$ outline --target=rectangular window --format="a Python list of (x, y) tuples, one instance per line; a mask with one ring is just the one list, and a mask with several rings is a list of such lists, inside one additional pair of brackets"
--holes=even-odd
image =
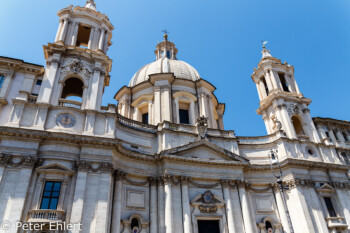
[(148, 124), (148, 113), (144, 113), (143, 115), (142, 113), (142, 123), (147, 124)]
[(0, 75), (0, 90), (4, 82), (5, 78), (3, 75)]
[(61, 185), (61, 182), (47, 181), (45, 183), (44, 191), (42, 197), (41, 205), (40, 209), (50, 209), (54, 210), (57, 209)]
[(332, 201), (330, 197), (324, 197), (324, 199), (328, 212), (330, 217), (337, 217), (337, 215), (333, 205)]
[(76, 46), (85, 47), (87, 48), (88, 46), (90, 36), (91, 28), (80, 25), (79, 24), (77, 40), (76, 42)]
[(220, 233), (219, 221), (217, 220), (198, 220), (198, 233)]
[(350, 161), (349, 161), (348, 157), (345, 152), (341, 152), (341, 156), (343, 159), (346, 165), (350, 165)]
[(290, 92), (289, 89), (288, 84), (285, 78), (285, 75), (282, 73), (278, 73), (278, 75), (280, 79), (283, 89), (283, 91)]
[(332, 141), (332, 140), (329, 134), (330, 133), (326, 131), (325, 133), (327, 137), (327, 139), (328, 137), (331, 143)]
[(180, 109), (179, 108), (180, 123), (185, 124), (189, 124), (189, 112), (188, 110)]
[(42, 85), (42, 80), (38, 79), (36, 82), (36, 86), (37, 84), (38, 86)]

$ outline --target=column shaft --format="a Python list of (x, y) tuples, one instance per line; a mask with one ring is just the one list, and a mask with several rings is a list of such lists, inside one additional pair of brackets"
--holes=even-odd
[(121, 177), (117, 177), (115, 182), (114, 195), (113, 211), (112, 222), (112, 233), (120, 233), (121, 225), (121, 220), (122, 202), (122, 181)]
[(168, 233), (173, 233), (172, 228), (173, 213), (172, 212), (172, 196), (171, 181), (167, 181), (164, 183), (165, 199), (165, 232)]
[(150, 232), (152, 232), (157, 233), (158, 231), (157, 226), (158, 228), (158, 224), (157, 207), (157, 189), (156, 184), (155, 182), (151, 182), (150, 185), (150, 222)]
[(242, 212), (245, 229), (246, 233), (254, 233), (256, 232), (253, 226), (252, 220), (251, 220), (253, 217), (251, 213), (250, 208), (248, 197), (244, 186), (240, 186), (239, 189), (239, 193), (241, 201), (242, 208)]
[(55, 41), (56, 43), (59, 39), (61, 30), (62, 30), (63, 22), (63, 20), (60, 20), (59, 26), (56, 34)]
[(74, 26), (72, 37), (71, 45), (74, 46), (76, 45), (78, 33), (79, 25), (78, 23), (75, 23)]
[(228, 228), (228, 232), (231, 233), (235, 233), (235, 223), (233, 213), (232, 203), (231, 199), (230, 192), (228, 184), (223, 184), (223, 190), (224, 198), (226, 205), (226, 209), (225, 207), (227, 218)]
[(95, 28), (91, 28), (90, 37), (89, 35), (88, 49), (92, 49), (93, 42), (94, 36)]
[(64, 42), (68, 27), (68, 21), (69, 23), (68, 19), (64, 19), (64, 22), (62, 31), (60, 35), (59, 40), (60, 41)]
[(191, 215), (190, 206), (189, 196), (188, 187), (188, 181), (182, 181), (181, 183), (182, 201), (183, 220), (184, 228), (184, 233), (192, 233)]
[(103, 51), (104, 41), (105, 36), (106, 32), (106, 30), (102, 29), (101, 32), (100, 38), (99, 45), (98, 49), (102, 51)]

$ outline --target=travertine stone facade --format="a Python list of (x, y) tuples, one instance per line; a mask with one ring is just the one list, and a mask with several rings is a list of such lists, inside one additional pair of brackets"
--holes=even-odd
[[(324, 118), (311, 118), (309, 107), (311, 100), (303, 96), (294, 76), (294, 67), (273, 57), (267, 49), (263, 48), (263, 57), (252, 75), (260, 100), (259, 113), (263, 118), (269, 135), (258, 137), (242, 137), (224, 129), (223, 120), (225, 105), (219, 102), (214, 94), (215, 86), (201, 78), (198, 72), (190, 65), (177, 59), (177, 47), (166, 38), (156, 46), (156, 61), (141, 68), (133, 77), (129, 85), (120, 89), (115, 97), (119, 105), (101, 106), (103, 91), (109, 83), (112, 62), (107, 53), (111, 41), (113, 27), (107, 16), (97, 11), (94, 1), (89, 0), (84, 7), (68, 7), (58, 12), (60, 20), (55, 41), (44, 46), (46, 67), (0, 56), (0, 214), (1, 232), (49, 232), (49, 224), (71, 224), (79, 227), (62, 230), (55, 228), (54, 232), (137, 233), (203, 233), (207, 232), (238, 233), (287, 233), (350, 232), (350, 185), (349, 180), (350, 122)], [(41, 223), (45, 227), (39, 231), (17, 228), (18, 223)], [(280, 165), (270, 165), (271, 149), (278, 150)], [(279, 174), (279, 168), (283, 173), (279, 184), (274, 174)]]

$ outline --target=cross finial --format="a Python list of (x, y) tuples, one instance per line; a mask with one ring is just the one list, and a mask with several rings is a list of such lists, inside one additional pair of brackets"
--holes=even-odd
[(265, 41), (261, 40), (262, 46), (263, 48), (267, 48), (266, 47), (265, 45), (269, 42), (267, 41)]
[(165, 28), (164, 30), (161, 31), (165, 34), (163, 36), (164, 40), (166, 40), (167, 42), (168, 36), (169, 30), (168, 32)]
[(95, 10), (96, 10), (96, 4), (94, 0), (87, 0), (86, 3), (85, 7), (88, 8)]

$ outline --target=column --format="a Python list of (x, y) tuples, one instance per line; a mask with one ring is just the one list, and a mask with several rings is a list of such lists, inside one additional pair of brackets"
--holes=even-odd
[(316, 223), (318, 228), (318, 232), (321, 233), (328, 233), (328, 229), (327, 222), (326, 224), (324, 213), (323, 215), (322, 205), (320, 201), (319, 197), (314, 188), (314, 186), (308, 188), (310, 195), (311, 199), (311, 203), (307, 203), (312, 205), (312, 209), (313, 209), (315, 213), (314, 215)]
[(112, 223), (111, 221), (112, 227), (112, 233), (120, 233), (121, 225), (121, 220), (122, 202), (122, 198), (123, 194), (122, 190), (123, 182), (123, 177), (125, 174), (121, 172), (117, 172), (115, 175), (114, 195), (113, 200), (114, 200), (113, 204), (113, 208)]
[(105, 40), (104, 38), (104, 43), (103, 52), (106, 53), (107, 53), (108, 47), (108, 31), (106, 31)]
[(265, 99), (267, 96), (266, 89), (265, 85), (262, 80), (259, 80), (259, 85), (258, 83), (259, 87), (258, 85), (258, 90), (260, 89), (259, 95), (260, 99), (261, 100)]
[(231, 199), (229, 185), (229, 181), (227, 180), (223, 180), (221, 183), (223, 191), (224, 198), (226, 205), (226, 209), (225, 207), (226, 212), (228, 228), (228, 233), (235, 233), (235, 223), (233, 213), (233, 211)]
[(160, 88), (159, 86), (155, 86), (154, 89), (154, 108), (155, 106), (154, 113), (154, 124), (156, 125), (161, 122), (161, 103)]
[(162, 178), (164, 179), (164, 183), (165, 201), (165, 233), (173, 233), (172, 227), (173, 221), (172, 223), (173, 218), (172, 201), (172, 190), (171, 186), (172, 186), (171, 182), (171, 177), (166, 175)]
[(217, 123), (215, 119), (214, 112), (214, 108), (212, 100), (212, 96), (210, 95), (208, 95), (208, 102), (210, 114), (211, 122), (212, 122), (211, 127), (213, 128), (217, 128)]
[(175, 101), (175, 109), (176, 113), (175, 111), (176, 117), (176, 123), (180, 123), (179, 108), (179, 99), (177, 98), (173, 101)]
[(283, 88), (280, 80), (279, 77), (278, 73), (274, 71), (270, 71), (271, 76), (270, 74), (270, 76), (272, 83), (275, 88), (275, 89), (279, 89), (283, 90)]
[(37, 102), (47, 103), (48, 104), (50, 103), (51, 95), (53, 91), (53, 87), (55, 79), (57, 75), (58, 67), (59, 69), (60, 54), (53, 54), (49, 59), (48, 64), (49, 62), (49, 68), (45, 71), (47, 72), (44, 77), (38, 96), (38, 98)]
[(89, 98), (89, 109), (96, 110), (97, 110), (98, 105), (97, 101), (99, 90), (99, 86), (104, 84), (100, 84), (100, 72), (101, 74), (100, 65), (102, 64), (98, 63), (97, 62), (95, 69), (94, 68), (94, 73), (92, 79), (91, 88)]
[(73, 25), (73, 29), (74, 27), (73, 31), (71, 45), (74, 46), (76, 45), (78, 33), (79, 25), (79, 23), (75, 22)]
[(9, 222), (11, 229), (7, 232), (17, 232), (16, 227), (16, 222), (21, 220), (22, 211), (25, 205), (25, 201), (27, 197), (27, 193), (32, 175), (34, 163), (34, 159), (31, 158), (29, 163), (24, 163), (22, 168), (18, 169), (18, 176), (15, 182), (14, 190), (9, 191), (12, 193), (11, 198), (7, 203), (5, 216), (3, 220)]
[(158, 183), (158, 232), (160, 233), (164, 233), (165, 231), (165, 211), (164, 213), (165, 208), (165, 204), (164, 189), (164, 184), (163, 179), (160, 179)]
[(194, 101), (191, 101), (189, 108), (190, 111), (189, 112), (190, 123), (191, 125), (195, 125), (196, 121), (195, 107), (194, 109), (195, 104)]
[(290, 229), (287, 216), (286, 213), (286, 209), (285, 209), (283, 200), (282, 195), (284, 194), (282, 194), (278, 185), (278, 184), (275, 183), (273, 186), (273, 190), (275, 195), (277, 207), (280, 218), (284, 232), (289, 233), (290, 233)]
[(233, 213), (235, 225), (235, 229), (237, 233), (244, 233), (244, 225), (243, 221), (241, 205), (239, 197), (239, 194), (237, 186), (236, 187), (232, 187), (231, 192), (231, 197)]
[(61, 19), (59, 21), (59, 26), (56, 34), (55, 41), (56, 43), (59, 39), (60, 33), (62, 29), (63, 25), (63, 21), (65, 20)]
[(101, 172), (100, 177), (100, 184), (98, 192), (99, 192), (98, 196), (97, 207), (95, 213), (96, 221), (95, 232), (104, 233), (110, 232), (109, 231), (109, 219), (110, 211), (109, 213), (110, 207), (109, 203), (110, 199), (110, 194), (113, 187), (112, 183), (114, 178), (110, 175), (113, 170), (111, 164), (107, 164), (107, 166), (103, 166), (101, 163), (100, 168)]
[(298, 181), (292, 181), (290, 185), (290, 189), (288, 193), (286, 193), (288, 197), (286, 199), (287, 204), (290, 214), (291, 219), (293, 223), (299, 223), (294, 225), (293, 224), (294, 232), (312, 233), (315, 233), (314, 226), (313, 226), (311, 217), (309, 212), (308, 207), (303, 194), (302, 193), (301, 187), (297, 186)]
[[(78, 163), (78, 173), (77, 173), (75, 189), (73, 202), (72, 206), (71, 217), (69, 222), (72, 224), (80, 224), (82, 221), (83, 210), (85, 195), (85, 191), (88, 173), (88, 169), (85, 163)], [(72, 233), (79, 233), (79, 229), (72, 229), (74, 230), (70, 231)]]
[(294, 77), (294, 76), (295, 75), (291, 76), (293, 78), (294, 84), (296, 91), (297, 94), (301, 94), (301, 93), (298, 86), (296, 81)]
[(67, 32), (69, 20), (68, 19), (64, 19), (64, 22), (62, 31), (59, 37), (59, 41), (62, 41), (64, 44), (65, 37)]
[(155, 233), (159, 232), (158, 231), (157, 227), (158, 228), (157, 203), (157, 179), (153, 177), (151, 177), (150, 179), (149, 177), (150, 193), (150, 207), (149, 205), (150, 211), (150, 232)]
[(99, 43), (98, 49), (102, 51), (103, 51), (105, 37), (106, 31), (105, 29), (101, 29), (101, 33)]
[(153, 124), (153, 120), (152, 107), (152, 100), (148, 100), (148, 124)]
[(254, 219), (254, 217), (251, 212), (247, 192), (246, 194), (245, 185), (246, 184), (244, 181), (240, 181), (239, 183), (238, 181), (239, 193), (239, 194), (241, 202), (243, 219), (246, 233), (254, 233), (256, 232), (253, 225), (252, 219)]
[(270, 71), (267, 71), (265, 74), (265, 80), (267, 85), (270, 92), (273, 90), (274, 90), (274, 88), (271, 81), (271, 75)]
[(190, 204), (188, 188), (188, 177), (182, 177), (181, 179), (181, 183), (182, 201), (182, 209), (183, 215), (184, 233), (192, 233), (191, 213), (190, 208)]
[(200, 102), (200, 116), (203, 116), (208, 117), (206, 107), (205, 101), (206, 99), (206, 94), (203, 92), (199, 94)]
[(168, 86), (163, 86), (161, 92), (161, 105), (162, 117), (162, 121), (171, 121), (171, 114), (172, 110), (171, 107), (172, 107), (170, 103), (171, 102), (170, 87)]
[(84, 85), (83, 88), (82, 103), (81, 108), (83, 111), (86, 107), (87, 109), (88, 103), (88, 97), (87, 99), (88, 91), (88, 86)]
[(88, 50), (89, 48), (91, 51), (92, 48), (94, 36), (95, 30), (94, 26), (93, 28), (92, 26), (89, 38), (88, 46)]

